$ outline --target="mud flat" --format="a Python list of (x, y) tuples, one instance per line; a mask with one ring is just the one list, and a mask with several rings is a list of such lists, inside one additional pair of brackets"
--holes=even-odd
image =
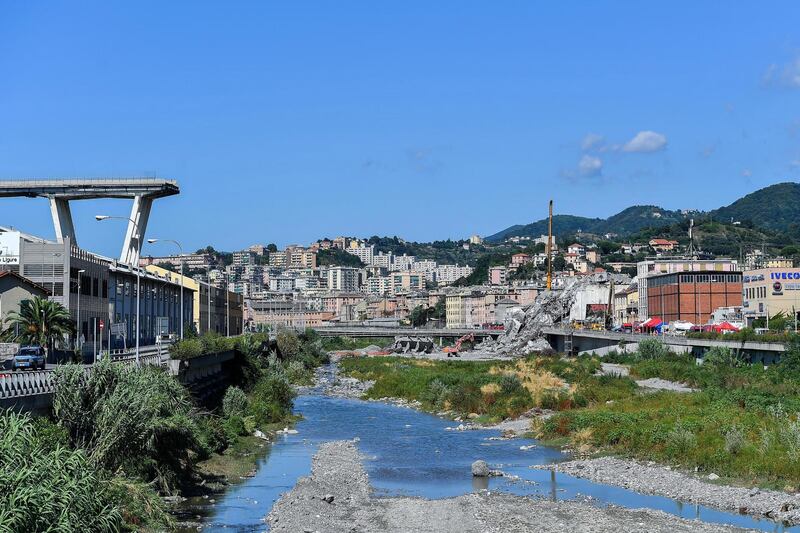
[[(619, 486), (641, 493), (661, 496), (715, 508), (726, 511), (765, 517), (792, 525), (800, 523), (800, 499), (798, 495), (771, 490), (763, 490), (756, 488), (745, 488), (714, 484), (692, 475), (673, 470), (668, 467), (651, 464), (645, 464), (630, 460), (611, 457), (603, 457), (595, 459), (571, 461), (549, 465), (533, 466), (532, 468), (553, 470), (600, 483)], [(706, 477), (715, 479), (715, 474), (710, 474)]]
[(337, 441), (323, 444), (313, 460), (311, 476), (300, 479), (292, 490), (284, 494), (275, 504), (267, 519), (273, 532), (499, 532), (547, 532), (580, 531), (595, 532), (606, 531), (705, 532), (742, 531), (734, 528), (678, 518), (661, 512), (644, 509), (633, 510), (614, 506), (598, 507), (579, 501), (551, 501), (486, 491), (468, 494), (454, 498), (435, 500), (416, 498), (374, 498), (360, 455), (353, 441)]

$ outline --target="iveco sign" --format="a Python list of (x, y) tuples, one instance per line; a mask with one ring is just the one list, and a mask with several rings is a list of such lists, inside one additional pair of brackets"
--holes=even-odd
[(770, 280), (800, 280), (800, 271), (796, 271), (792, 272), (770, 272)]
[(0, 233), (0, 265), (8, 265), (13, 264), (15, 265), (20, 263), (20, 246), (21, 236), (19, 232), (13, 231)]

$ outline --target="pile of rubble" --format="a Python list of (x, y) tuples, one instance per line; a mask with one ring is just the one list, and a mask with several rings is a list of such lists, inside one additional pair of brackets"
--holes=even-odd
[(533, 304), (527, 306), (510, 308), (506, 313), (504, 334), (494, 342), (486, 342), (481, 347), (499, 353), (528, 353), (532, 351), (545, 351), (553, 349), (543, 335), (543, 328), (555, 325), (563, 321), (567, 321), (578, 292), (589, 284), (597, 282), (592, 275), (582, 278), (575, 278), (567, 280), (561, 289), (541, 292)]

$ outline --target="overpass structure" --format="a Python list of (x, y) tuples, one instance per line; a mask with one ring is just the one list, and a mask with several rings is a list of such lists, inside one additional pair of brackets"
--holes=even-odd
[(465, 335), (472, 334), (477, 338), (496, 338), (503, 334), (503, 330), (489, 330), (462, 328), (455, 329), (439, 328), (422, 328), (370, 326), (329, 326), (313, 328), (321, 337), (333, 337), (337, 336), (350, 337), (392, 337), (401, 336), (459, 338)]
[(77, 243), (69, 202), (73, 200), (83, 200), (104, 198), (119, 199), (132, 199), (133, 203), (129, 221), (119, 260), (124, 263), (138, 266), (140, 245), (145, 233), (153, 201), (156, 199), (179, 194), (180, 190), (176, 181), (157, 178), (102, 178), (100, 179), (41, 179), (19, 180), (0, 180), (0, 197), (14, 197), (45, 198), (49, 200), (56, 238), (59, 243), (63, 243), (65, 238), (69, 237), (73, 243)]
[[(626, 344), (637, 344), (642, 340), (656, 338), (648, 335), (589, 330), (580, 330), (553, 326), (543, 330), (544, 336), (556, 351), (572, 354), (595, 351), (602, 353)], [(712, 347), (726, 347), (744, 353), (751, 362), (769, 364), (776, 362), (785, 349), (782, 343), (754, 341), (734, 341), (715, 339), (698, 339), (674, 335), (656, 337), (677, 352), (690, 352), (699, 357)], [(406, 335), (451, 338), (458, 338), (467, 334), (473, 334), (477, 339), (496, 338), (504, 334), (502, 330), (428, 328), (350, 326), (331, 326), (314, 329), (323, 337), (341, 336), (352, 337), (393, 337)]]

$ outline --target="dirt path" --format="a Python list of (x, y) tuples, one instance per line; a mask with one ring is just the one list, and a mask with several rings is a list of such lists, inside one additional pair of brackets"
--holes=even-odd
[(681, 519), (658, 511), (646, 510), (632, 510), (613, 506), (599, 507), (576, 501), (556, 502), (485, 491), (442, 500), (429, 500), (418, 498), (372, 498), (368, 477), (361, 463), (359, 452), (352, 441), (340, 441), (323, 444), (313, 461), (311, 476), (300, 479), (295, 487), (277, 501), (267, 519), (273, 532), (405, 532), (412, 533), (433, 532), (450, 533), (479, 532), (554, 532), (575, 531), (598, 532), (612, 531), (619, 532), (709, 532), (740, 531), (728, 527)]
[[(681, 383), (655, 378), (650, 378), (643, 380), (635, 380), (636, 384), (643, 389), (658, 390), (665, 390), (684, 393), (695, 392), (698, 390)], [(605, 375), (630, 376), (630, 372), (629, 367), (625, 365), (609, 363), (601, 363), (602, 366), (600, 374)]]

